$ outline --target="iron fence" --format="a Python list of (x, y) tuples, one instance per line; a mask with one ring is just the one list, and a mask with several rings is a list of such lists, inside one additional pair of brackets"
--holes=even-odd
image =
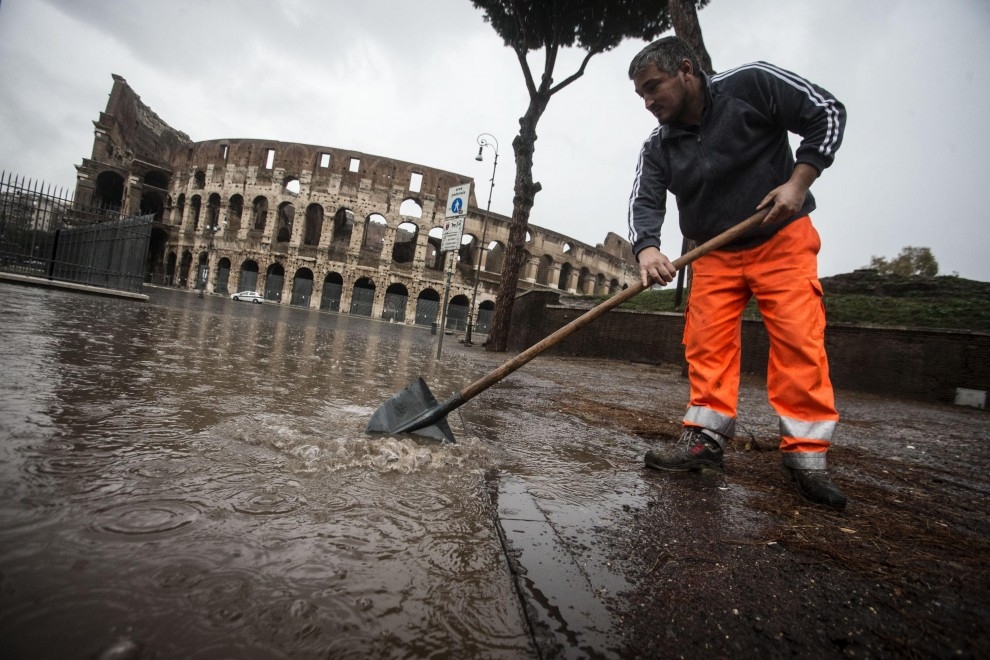
[(66, 191), (2, 171), (0, 175), (0, 270), (26, 275), (93, 286), (136, 292), (141, 290), (151, 234), (153, 215), (127, 217), (117, 208), (96, 207), (76, 203)]

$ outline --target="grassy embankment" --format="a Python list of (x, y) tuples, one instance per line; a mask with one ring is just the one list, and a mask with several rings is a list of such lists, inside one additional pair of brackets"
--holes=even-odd
[[(952, 276), (941, 276), (932, 278), (916, 277), (881, 276), (871, 271), (859, 271), (822, 279), (828, 322), (888, 326), (957, 329), (990, 332), (990, 283), (968, 280)], [(683, 311), (674, 305), (675, 293), (672, 286), (662, 290), (650, 290), (639, 294), (621, 308), (645, 311)], [(752, 300), (746, 311), (746, 318), (759, 319), (759, 312)]]

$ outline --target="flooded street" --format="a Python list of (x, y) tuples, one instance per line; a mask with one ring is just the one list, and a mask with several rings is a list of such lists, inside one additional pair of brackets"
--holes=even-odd
[(446, 354), (436, 362), (436, 337), (426, 330), (292, 308), (250, 304), (156, 289), (144, 303), (42, 289), (0, 285), (0, 363), (4, 372), (0, 397), (0, 656), (9, 657), (80, 658), (108, 650), (143, 649), (142, 657), (427, 657), (433, 655), (519, 657), (533, 653), (485, 492), (484, 473), (497, 463), (491, 444), (464, 431), (459, 415), (450, 416), (459, 444), (442, 446), (363, 435), (373, 409), (421, 373), (440, 397), (484, 373), (488, 366)]
[[(722, 475), (665, 475), (643, 468), (643, 451), (677, 431), (688, 387), (678, 365), (649, 365), (543, 355), (448, 415), (456, 445), (364, 434), (376, 408), (421, 375), (442, 402), (511, 358), (445, 338), (441, 357), (430, 330), (287, 306), (259, 305), (165, 289), (149, 289), (146, 302), (0, 284), (0, 658), (490, 658), (684, 656), (790, 657), (813, 648), (829, 658), (842, 645), (882, 658), (916, 646), (933, 658), (985, 646), (968, 635), (989, 610), (986, 465), (990, 464), (986, 411), (839, 392), (843, 421), (832, 470), (852, 501), (844, 514), (806, 507), (780, 475), (774, 443), (778, 425), (759, 376), (743, 378), (738, 432)], [(712, 619), (725, 633), (709, 636)]]

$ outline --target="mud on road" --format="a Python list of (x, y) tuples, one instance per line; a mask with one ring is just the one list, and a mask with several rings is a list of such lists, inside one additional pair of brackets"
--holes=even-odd
[[(623, 633), (624, 657), (989, 657), (990, 645), (986, 624), (990, 617), (990, 439), (987, 412), (947, 405), (900, 401), (846, 392), (840, 393), (841, 428), (829, 457), (832, 474), (850, 499), (846, 512), (836, 513), (801, 502), (780, 471), (772, 420), (758, 379), (749, 379), (742, 385), (739, 434), (727, 451), (725, 473), (666, 474), (639, 467), (648, 486), (647, 506), (628, 509), (626, 518), (595, 530), (608, 541), (613, 560), (631, 584), (630, 590), (610, 596), (608, 604)], [(643, 438), (645, 444), (671, 442), (676, 437), (684, 404), (676, 370), (667, 368), (663, 384), (640, 397), (624, 391), (572, 391), (556, 399), (557, 408), (594, 426), (611, 426)], [(656, 380), (656, 367), (626, 365), (633, 378)], [(744, 421), (742, 410), (755, 407)]]

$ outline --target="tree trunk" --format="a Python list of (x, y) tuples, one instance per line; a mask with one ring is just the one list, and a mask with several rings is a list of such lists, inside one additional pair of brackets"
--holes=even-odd
[[(710, 75), (715, 73), (710, 56), (705, 46), (694, 0), (668, 0), (668, 8), (671, 21), (676, 35), (688, 43), (697, 56), (700, 65), (704, 72)], [(675, 305), (679, 307), (683, 299), (683, 292), (685, 288), (690, 291), (692, 275), (692, 268), (688, 265), (685, 270), (679, 274), (677, 281), (677, 290), (675, 296)], [(685, 238), (682, 243), (682, 254), (695, 247), (697, 243)]]
[(711, 58), (705, 46), (694, 0), (669, 0), (668, 4), (669, 14), (676, 36), (686, 41), (694, 51), (704, 72), (710, 75), (714, 73)]
[(512, 215), (508, 240), (495, 307), (485, 347), (488, 352), (506, 352), (510, 320), (522, 262), (530, 212), (534, 204), (536, 195), (542, 188), (541, 183), (533, 181), (533, 158), (537, 136), (536, 127), (549, 102), (550, 94), (545, 83), (531, 99), (526, 113), (520, 120), (520, 131), (513, 141), (516, 169)]

